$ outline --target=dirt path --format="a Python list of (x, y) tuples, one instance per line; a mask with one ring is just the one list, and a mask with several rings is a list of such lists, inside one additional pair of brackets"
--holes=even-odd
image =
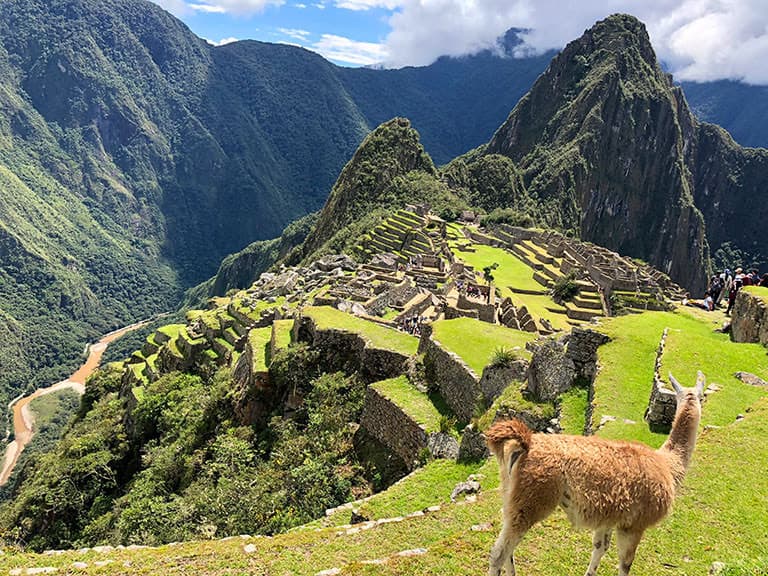
[(109, 344), (123, 335), (148, 323), (150, 321), (142, 321), (106, 334), (97, 343), (90, 345), (88, 356), (84, 364), (67, 379), (48, 387), (36, 390), (33, 394), (19, 399), (12, 403), (15, 438), (7, 447), (0, 477), (0, 487), (8, 481), (21, 453), (31, 440), (34, 433), (34, 415), (29, 404), (36, 398), (68, 388), (81, 395), (84, 393), (86, 380), (98, 367), (104, 352)]

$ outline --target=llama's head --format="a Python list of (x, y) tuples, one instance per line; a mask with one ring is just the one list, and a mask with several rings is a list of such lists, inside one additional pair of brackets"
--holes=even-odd
[(677, 406), (679, 410), (684, 404), (695, 408), (700, 412), (700, 404), (705, 400), (704, 393), (705, 375), (698, 370), (696, 383), (694, 387), (690, 388), (683, 387), (674, 377), (670, 371), (669, 376), (669, 380), (676, 394)]

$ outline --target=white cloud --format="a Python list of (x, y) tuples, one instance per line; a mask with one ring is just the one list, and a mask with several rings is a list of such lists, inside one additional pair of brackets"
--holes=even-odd
[(313, 4), (314, 7), (321, 10), (324, 10), (326, 7), (324, 3), (320, 2), (321, 3), (317, 3)]
[(305, 41), (310, 34), (310, 32), (306, 30), (299, 29), (279, 28), (277, 30), (284, 35), (301, 41)]
[(194, 2), (186, 2), (183, 0), (152, 0), (167, 10), (177, 15), (181, 15), (192, 11), (208, 13), (230, 14), (244, 16), (249, 16), (261, 12), (270, 5), (279, 6), (284, 4), (286, 0), (198, 0)]
[[(462, 55), (493, 47), (496, 38), (512, 27), (530, 29), (525, 38), (527, 50), (537, 52), (558, 48), (578, 37), (596, 21), (616, 12), (631, 13), (645, 22), (657, 53), (671, 68), (677, 78), (690, 80), (739, 79), (754, 83), (768, 83), (768, 20), (765, 0), (580, 0), (576, 2), (568, 0), (401, 0), (399, 10), (390, 17), (391, 31), (386, 40), (387, 66), (419, 65), (428, 64), (441, 55)], [(380, 6), (391, 0), (336, 0), (357, 5)]]
[(208, 43), (214, 46), (221, 46), (235, 42), (239, 41), (239, 39), (234, 37), (228, 37), (217, 41), (212, 40), (208, 39), (205, 39)]
[(319, 41), (306, 47), (319, 53), (330, 60), (356, 65), (370, 65), (379, 63), (385, 60), (387, 55), (385, 45), (378, 43), (362, 42), (353, 40), (345, 37), (328, 34), (323, 34)]
[(226, 9), (220, 6), (203, 4), (188, 4), (189, 8), (195, 11), (207, 13), (225, 13)]
[(383, 8), (388, 10), (392, 10), (403, 5), (403, 0), (334, 0), (334, 7), (356, 11), (364, 11), (376, 8)]
[(308, 7), (307, 4), (303, 3), (297, 3), (293, 5), (296, 8), (301, 9), (305, 9)]

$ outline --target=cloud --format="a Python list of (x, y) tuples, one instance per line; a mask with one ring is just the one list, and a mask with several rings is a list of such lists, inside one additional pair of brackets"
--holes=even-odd
[(205, 39), (208, 43), (214, 46), (221, 46), (235, 42), (239, 41), (239, 39), (234, 37), (228, 37), (222, 39), (218, 41), (211, 40), (209, 39)]
[[(524, 37), (527, 51), (539, 53), (553, 48), (558, 49), (579, 36), (596, 21), (616, 12), (631, 13), (645, 22), (658, 56), (667, 63), (678, 79), (693, 80), (736, 79), (759, 84), (768, 83), (768, 27), (768, 12), (765, 8), (765, 0), (580, 0), (576, 2), (561, 0), (401, 0), (399, 9), (390, 17), (391, 31), (386, 39), (387, 66), (426, 65), (442, 55), (463, 55), (494, 47), (496, 38), (512, 27), (530, 29)], [(383, 5), (388, 0), (336, 0), (361, 5)]]
[(306, 47), (319, 53), (327, 59), (355, 65), (368, 65), (377, 64), (385, 60), (387, 55), (385, 46), (379, 43), (361, 42), (344, 37), (330, 34), (323, 34), (318, 42)]
[(291, 38), (301, 41), (305, 41), (311, 33), (309, 31), (300, 29), (278, 28), (277, 30), (282, 34)]
[(364, 11), (376, 8), (383, 8), (388, 10), (392, 10), (403, 5), (403, 0), (335, 0), (334, 5), (335, 7), (354, 11)]
[(208, 13), (230, 14), (242, 16), (250, 16), (254, 14), (262, 12), (268, 6), (279, 6), (284, 4), (286, 0), (198, 0), (194, 2), (186, 2), (182, 0), (152, 0), (167, 10), (178, 16), (192, 12), (190, 11)]

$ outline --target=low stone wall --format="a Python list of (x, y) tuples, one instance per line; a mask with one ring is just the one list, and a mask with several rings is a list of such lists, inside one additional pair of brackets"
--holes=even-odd
[(660, 375), (662, 359), (668, 333), (668, 329), (665, 327), (659, 345), (657, 349), (654, 370), (654, 375), (649, 404), (645, 414), (645, 419), (648, 423), (651, 429), (668, 430), (673, 422), (676, 409), (676, 395), (674, 391), (667, 388), (665, 383), (662, 379)]
[(419, 351), (424, 353), (425, 376), (428, 382), (437, 387), (440, 394), (460, 421), (467, 422), (474, 416), (477, 403), (482, 397), (478, 377), (472, 369), (457, 355), (444, 349), (438, 341), (432, 339), (428, 331), (422, 334)]
[(759, 342), (768, 347), (768, 306), (763, 298), (747, 290), (741, 289), (737, 295), (732, 312), (731, 331), (731, 337), (734, 342)]
[[(496, 315), (496, 309), (495, 304), (488, 304), (469, 298), (463, 294), (459, 294), (457, 306), (460, 310), (477, 310), (479, 319), (484, 322), (495, 323)], [(488, 289), (488, 287), (481, 287), (483, 288)], [(493, 298), (495, 301), (495, 296)]]
[(360, 425), (371, 435), (394, 452), (405, 462), (409, 469), (415, 468), (418, 463), (420, 452), (427, 447), (428, 437), (426, 431), (407, 415), (395, 404), (371, 387), (367, 387), (365, 405), (361, 416)]
[(372, 382), (383, 379), (395, 377), (405, 373), (407, 369), (408, 356), (397, 352), (373, 347), (362, 335), (337, 329), (317, 329), (312, 318), (307, 316), (303, 316), (296, 321), (294, 328), (296, 340), (306, 342), (321, 351), (323, 367), (326, 371), (360, 372), (365, 382)]

